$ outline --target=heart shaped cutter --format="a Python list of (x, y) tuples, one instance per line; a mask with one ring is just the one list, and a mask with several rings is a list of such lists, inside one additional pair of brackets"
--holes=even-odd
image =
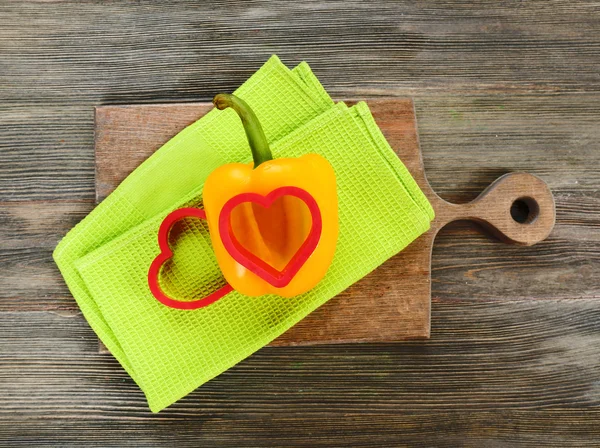
[[(322, 231), (322, 217), (318, 204), (312, 195), (305, 190), (294, 186), (283, 186), (272, 191), (265, 196), (257, 193), (242, 193), (232, 197), (224, 204), (219, 216), (219, 236), (225, 248), (235, 261), (274, 287), (281, 288), (287, 286), (312, 254), (318, 245)], [(303, 243), (281, 272), (273, 267), (241, 245), (233, 233), (230, 223), (231, 214), (234, 208), (243, 203), (252, 202), (268, 208), (277, 199), (284, 196), (292, 196), (304, 201), (311, 215), (312, 221), (311, 230)]]
[(176, 300), (166, 295), (161, 288), (159, 281), (159, 277), (160, 269), (165, 262), (174, 255), (169, 245), (168, 239), (170, 231), (173, 225), (180, 220), (189, 217), (194, 217), (206, 220), (206, 215), (204, 210), (193, 208), (181, 208), (170, 213), (162, 222), (158, 234), (158, 240), (160, 253), (152, 262), (148, 272), (148, 284), (151, 292), (156, 299), (166, 306), (177, 309), (188, 310), (193, 310), (207, 306), (215, 302), (233, 290), (233, 288), (228, 284), (201, 299), (190, 301), (182, 301)]

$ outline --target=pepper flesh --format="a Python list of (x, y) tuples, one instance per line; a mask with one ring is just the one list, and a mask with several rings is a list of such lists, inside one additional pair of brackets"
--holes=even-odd
[[(217, 261), (225, 278), (233, 288), (244, 295), (255, 296), (274, 294), (285, 297), (292, 297), (312, 289), (325, 275), (334, 256), (338, 233), (337, 195), (334, 170), (326, 159), (316, 154), (309, 154), (296, 158), (281, 158), (273, 160), (260, 124), (253, 113), (248, 114), (249, 107), (237, 97), (217, 95), (214, 101), (218, 108), (232, 107), (241, 116), (253, 155), (254, 164), (229, 164), (219, 167), (210, 174), (205, 183), (203, 197), (211, 238)], [(233, 197), (246, 193), (253, 193), (265, 196), (283, 186), (299, 187), (309, 193), (317, 203), (321, 215), (322, 227), (319, 242), (310, 256), (287, 285), (279, 289), (237, 262), (225, 248), (219, 233), (219, 217), (224, 205)], [(281, 271), (305, 240), (312, 226), (312, 215), (302, 200), (292, 196), (283, 196), (266, 208), (256, 203), (246, 202), (237, 206), (230, 214), (230, 229), (240, 244), (266, 263)], [(235, 107), (230, 104), (236, 100)]]

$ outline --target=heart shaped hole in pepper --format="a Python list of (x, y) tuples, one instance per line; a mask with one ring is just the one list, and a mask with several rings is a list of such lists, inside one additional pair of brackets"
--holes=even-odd
[(286, 195), (275, 199), (268, 207), (254, 202), (242, 202), (232, 209), (230, 216), (230, 228), (233, 235), (239, 244), (248, 251), (272, 267), (279, 271), (283, 270), (305, 242), (312, 228), (312, 215), (306, 203), (298, 197)]

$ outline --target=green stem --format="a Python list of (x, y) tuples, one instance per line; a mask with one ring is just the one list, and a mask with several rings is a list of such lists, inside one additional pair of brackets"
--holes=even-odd
[(240, 98), (230, 94), (217, 94), (213, 100), (213, 104), (220, 110), (230, 107), (237, 113), (241, 120), (251, 149), (254, 162), (254, 169), (262, 163), (273, 159), (267, 140), (261, 125), (255, 114), (246, 102)]

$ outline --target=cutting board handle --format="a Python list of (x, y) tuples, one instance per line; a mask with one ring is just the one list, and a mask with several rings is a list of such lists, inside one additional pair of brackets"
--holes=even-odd
[(450, 222), (458, 220), (472, 220), (481, 224), (489, 231), (502, 240), (511, 244), (532, 245), (545, 239), (553, 229), (555, 221), (555, 206), (552, 194), (547, 184), (536, 176), (527, 173), (515, 172), (500, 177), (487, 188), (474, 201), (464, 204), (454, 204), (444, 201), (436, 209), (437, 214), (433, 225), (439, 229)]

